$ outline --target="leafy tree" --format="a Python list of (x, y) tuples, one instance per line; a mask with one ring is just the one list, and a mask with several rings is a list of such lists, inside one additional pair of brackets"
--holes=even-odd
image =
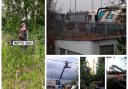
[[(90, 73), (90, 68), (87, 66), (88, 64), (87, 60), (86, 60), (86, 57), (82, 57), (80, 58), (80, 74), (82, 75), (80, 76), (81, 81), (84, 81), (84, 82), (86, 86), (89, 86), (89, 85), (91, 81), (94, 80), (94, 76), (93, 75), (91, 75), (91, 73)], [(81, 83), (82, 84), (82, 83)], [(81, 86), (82, 86), (82, 85)]]
[(56, 17), (57, 14), (55, 10), (56, 8), (56, 4), (55, 0), (48, 0), (47, 3), (47, 54), (54, 54), (55, 52), (54, 39), (55, 41), (55, 34), (56, 30), (55, 32), (57, 25), (56, 20), (57, 22)]
[[(120, 27), (120, 35), (122, 35), (122, 28), (125, 24), (125, 29), (126, 27), (126, 0), (119, 0), (118, 4), (115, 4), (115, 1), (111, 2), (113, 9), (115, 7), (119, 7), (117, 8), (121, 11), (119, 12), (118, 12), (115, 10), (118, 14), (115, 20), (118, 25), (119, 23)], [(117, 38), (117, 43), (118, 41), (117, 48), (119, 50), (117, 50), (119, 54), (126, 54), (126, 37), (121, 37)]]
[(98, 60), (97, 64), (96, 77), (97, 80), (101, 80), (104, 81), (105, 79), (105, 57), (99, 57)]
[(124, 81), (118, 81), (112, 78), (113, 79), (107, 79), (107, 89), (126, 89), (126, 82)]
[(119, 55), (120, 54), (126, 54), (126, 38), (122, 37), (117, 39), (118, 43), (117, 46)]
[(11, 32), (17, 32), (17, 28), (18, 30), (21, 23), (22, 22), (26, 22), (28, 24), (29, 30), (34, 32), (38, 32), (38, 31), (43, 29), (43, 26), (41, 25), (44, 25), (44, 0), (4, 0), (3, 3), (2, 11), (3, 11), (2, 17), (3, 23), (2, 25), (3, 29), (1, 30)]
[[(120, 30), (120, 34), (122, 34), (122, 26), (125, 25), (126, 25), (126, 7), (125, 7), (123, 8), (122, 8), (120, 13), (119, 14), (116, 19), (121, 26)], [(118, 53), (121, 54), (126, 54), (126, 37), (121, 37), (117, 39), (118, 45), (117, 43)], [(126, 27), (125, 26), (125, 28), (126, 28)]]

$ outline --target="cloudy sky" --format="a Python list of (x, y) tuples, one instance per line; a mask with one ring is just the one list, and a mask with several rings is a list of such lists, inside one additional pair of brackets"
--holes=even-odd
[[(90, 11), (92, 6), (92, 1), (93, 1), (93, 9), (96, 10), (101, 7), (101, 1), (102, 1), (102, 7), (104, 7), (110, 5), (110, 2), (108, 1), (113, 1), (113, 0), (76, 0), (77, 4), (76, 5), (76, 10), (79, 11)], [(69, 11), (70, 5), (70, 0), (56, 0), (57, 4), (57, 11), (64, 13), (67, 13), (65, 12)], [(71, 0), (71, 10), (74, 11), (75, 9), (75, 0)]]
[(111, 57), (107, 58), (107, 71), (109, 71), (109, 67), (113, 66), (111, 65), (116, 65), (121, 68), (125, 70), (126, 70), (127, 66), (126, 68), (127, 64), (126, 66), (126, 61), (127, 61), (125, 57), (120, 57), (116, 56), (118, 57)]
[[(89, 67), (90, 67), (92, 71), (94, 71), (94, 72), (95, 74), (96, 72), (96, 66), (98, 59), (98, 57), (90, 56), (89, 56), (85, 59), (88, 61), (89, 65)], [(94, 68), (95, 69), (93, 70), (93, 66)], [(94, 63), (94, 64), (93, 65), (93, 63)]]
[(80, 59), (76, 57), (72, 57), (58, 56), (47, 56), (47, 78), (50, 79), (59, 79), (60, 76), (63, 68), (64, 66), (65, 61), (72, 62), (70, 63), (71, 67), (72, 68), (69, 68), (65, 69), (63, 74), (62, 79), (71, 80), (75, 78), (76, 78), (76, 77), (78, 74), (78, 59)]

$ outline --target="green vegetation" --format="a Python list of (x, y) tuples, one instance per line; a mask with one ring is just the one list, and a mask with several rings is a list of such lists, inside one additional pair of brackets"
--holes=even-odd
[(103, 57), (98, 57), (97, 68), (96, 66), (97, 70), (96, 68), (96, 74), (92, 74), (91, 71), (91, 67), (90, 69), (89, 64), (87, 60), (86, 61), (86, 57), (81, 57), (80, 60), (81, 58), (80, 63), (80, 69), (81, 67), (80, 72), (81, 76), (80, 74), (81, 78), (80, 76), (81, 81), (80, 85), (81, 83), (81, 89), (87, 89), (85, 88), (92, 89), (96, 89), (97, 86), (104, 87), (105, 81), (104, 83), (105, 79), (105, 58)]
[(126, 81), (118, 81), (113, 78), (109, 79), (107, 79), (107, 88), (110, 89), (126, 89)]
[[(12, 46), (11, 45), (11, 35), (3, 32), (4, 37), (3, 35), (2, 48), (2, 83), (3, 89), (42, 89), (42, 87), (45, 81), (44, 80), (44, 69), (45, 71), (44, 62), (44, 46), (35, 41), (35, 47), (31, 46), (32, 47), (28, 47), (25, 49), (24, 47)], [(24, 87), (26, 88), (21, 88)]]
[(99, 80), (105, 81), (105, 58), (103, 57), (99, 57), (98, 60), (97, 65), (96, 76), (96, 80), (98, 80), (101, 81)]
[[(3, 7), (2, 22), (3, 20), (2, 27), (2, 89), (44, 89), (45, 79), (44, 80), (45, 64), (45, 60), (44, 39), (44, 0), (3, 0)], [(27, 25), (28, 29), (29, 34), (28, 32), (29, 40), (35, 41), (34, 42), (34, 46), (20, 47), (22, 46), (12, 46), (11, 43), (12, 40), (18, 40), (17, 36), (17, 32), (19, 31), (20, 24), (24, 21)]]
[[(127, 72), (127, 57), (123, 56), (125, 57), (119, 57), (111, 58), (111, 56), (109, 60), (108, 58), (108, 64), (109, 70), (107, 70), (107, 89), (126, 89), (126, 85), (127, 81), (126, 83), (127, 78), (126, 80), (127, 74), (126, 70)], [(119, 62), (117, 62), (115, 63), (117, 64), (113, 63), (112, 64), (113, 60), (114, 59)], [(110, 62), (111, 60), (111, 63)]]
[[(120, 24), (120, 34), (122, 34), (122, 29), (124, 24), (125, 26), (125, 30), (126, 28), (126, 1), (124, 0), (120, 0), (120, 4), (117, 5), (113, 3), (113, 7), (117, 7), (121, 10), (120, 11), (117, 16), (116, 19), (116, 23)], [(121, 37), (117, 38), (117, 42), (118, 42), (117, 46), (117, 50), (118, 52), (117, 53), (121, 55), (126, 54), (126, 36)], [(116, 11), (116, 10), (115, 9), (115, 11)]]

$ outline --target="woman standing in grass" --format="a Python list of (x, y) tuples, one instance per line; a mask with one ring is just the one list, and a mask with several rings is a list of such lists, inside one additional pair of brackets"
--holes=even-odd
[(18, 33), (18, 39), (22, 41), (27, 41), (28, 39), (28, 31), (27, 27), (25, 23), (22, 23), (20, 27), (20, 29)]

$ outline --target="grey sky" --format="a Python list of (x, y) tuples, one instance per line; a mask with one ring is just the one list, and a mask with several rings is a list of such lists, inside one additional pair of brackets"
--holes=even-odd
[[(65, 69), (63, 74), (62, 79), (70, 80), (75, 78), (78, 74), (77, 75), (78, 71), (78, 64), (75, 63), (78, 63), (78, 58), (76, 57), (63, 57), (59, 56), (61, 57), (57, 56), (47, 56), (47, 78), (52, 79), (59, 79), (61, 73), (65, 62), (63, 61), (67, 61), (68, 59), (68, 62), (74, 62), (70, 64), (71, 66), (71, 68), (69, 68)], [(54, 60), (59, 60), (57, 61), (52, 61)], [(62, 60), (63, 62), (61, 62)]]
[[(79, 11), (90, 11), (92, 6), (92, 0), (76, 0), (77, 4), (77, 6), (76, 10)], [(57, 11), (59, 11), (63, 13), (67, 13), (65, 12), (69, 11), (70, 5), (70, 0), (56, 0), (57, 2)], [(101, 0), (93, 0), (93, 9), (96, 10), (100, 7), (101, 7)], [(109, 1), (110, 0), (102, 0), (102, 7), (104, 7), (108, 5)], [(75, 0), (71, 0), (72, 4), (71, 5), (71, 10), (74, 11), (75, 9)]]
[(107, 58), (107, 71), (109, 71), (109, 67), (113, 66), (111, 65), (116, 65), (125, 70), (126, 70), (127, 66), (126, 68), (127, 64), (127, 61), (125, 57), (110, 57), (112, 58)]

